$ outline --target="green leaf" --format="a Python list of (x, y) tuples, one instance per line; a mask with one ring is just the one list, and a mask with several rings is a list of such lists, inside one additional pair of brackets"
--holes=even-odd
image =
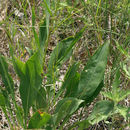
[(121, 63), (123, 71), (125, 72), (125, 76), (129, 79), (130, 79), (130, 64), (129, 66), (130, 62), (130, 57), (129, 57), (122, 63)]
[[(78, 72), (75, 72), (78, 70), (79, 64), (78, 63), (74, 63), (69, 69), (65, 76), (64, 81), (61, 87), (55, 97), (56, 100), (58, 97), (61, 97), (59, 96), (65, 92), (65, 97), (75, 97), (75, 93), (77, 89), (79, 81), (80, 75)], [(65, 91), (66, 88), (66, 93)]]
[[(69, 47), (73, 40), (73, 37), (70, 37), (64, 40), (59, 43), (58, 44), (54, 50), (53, 51), (50, 57), (50, 59), (48, 65), (48, 72), (47, 74), (48, 80), (51, 84), (53, 81), (54, 74), (52, 74), (56, 71), (57, 67), (59, 64), (57, 63), (60, 58), (64, 55), (66, 49)], [(72, 50), (69, 54), (67, 54), (65, 59), (64, 60), (64, 61), (68, 59), (70, 55), (71, 52), (72, 54)]]
[(109, 53), (109, 43), (107, 42), (97, 50), (95, 54), (91, 57), (84, 69), (81, 73), (80, 79), (78, 87), (77, 94), (76, 94), (78, 98), (83, 99), (87, 101), (90, 101), (92, 97), (94, 97), (96, 90), (97, 92), (98, 86), (100, 89), (101, 87), (101, 86), (99, 87), (99, 86), (103, 79), (106, 66), (107, 62), (107, 58)]
[(45, 112), (40, 112), (42, 113), (36, 112), (31, 118), (29, 122), (28, 129), (39, 129), (45, 127), (46, 127), (46, 126), (48, 122), (51, 118), (51, 115)]
[(116, 40), (115, 42), (117, 47), (122, 54), (130, 58), (130, 57), (127, 51), (120, 45), (119, 44)]
[(45, 17), (44, 21), (45, 22), (40, 25), (39, 34), (39, 38), (40, 48), (41, 50), (45, 49), (46, 52), (46, 48), (48, 47), (48, 42), (45, 41), (48, 41), (49, 33), (49, 28), (50, 14), (51, 13), (50, 8), (50, 0), (44, 0), (45, 5), (45, 9), (46, 19)]
[(65, 98), (61, 100), (60, 100), (56, 106), (55, 113), (54, 111), (55, 126), (57, 126), (60, 122), (61, 120), (67, 118), (73, 114), (79, 107), (79, 106), (83, 101), (84, 100), (80, 100), (75, 98)]
[(5, 59), (1, 54), (0, 57), (0, 74), (2, 78), (2, 80), (6, 88), (5, 88), (8, 93), (10, 94), (10, 93), (14, 94), (14, 83), (12, 78), (8, 72), (8, 64), (7, 64)]
[(116, 88), (119, 86), (120, 82), (119, 77), (120, 79), (120, 72), (118, 68), (116, 72), (116, 74), (112, 85), (115, 89)]
[[(50, 0), (44, 0), (44, 1), (46, 8), (46, 12), (49, 12), (47, 13), (52, 14), (51, 10), (50, 9)], [(47, 15), (47, 14), (46, 13), (46, 15)]]
[(47, 39), (47, 32), (46, 21), (44, 19), (44, 24), (43, 22), (40, 26), (39, 33), (39, 40), (40, 46), (39, 46), (41, 49), (42, 50), (45, 45), (45, 43)]
[(80, 77), (80, 74), (77, 72), (79, 65), (78, 63), (74, 63), (70, 68), (65, 77), (64, 84), (63, 82), (62, 88), (66, 88), (65, 98), (66, 97), (74, 97), (77, 90), (78, 85)]
[(6, 107), (8, 107), (11, 111), (11, 107), (10, 98), (7, 91), (2, 89), (1, 92), (1, 94), (4, 96), (2, 97), (1, 98), (5, 97), (4, 98), (5, 102), (4, 100)]
[(67, 55), (71, 52), (74, 46), (80, 39), (83, 35), (84, 31), (86, 30), (86, 26), (82, 28), (75, 36), (73, 40), (66, 50), (63, 51), (65, 51), (64, 54), (64, 56), (63, 54), (61, 58), (59, 58), (58, 63), (60, 63), (66, 56)]
[(129, 108), (126, 108), (128, 107), (118, 105), (116, 108), (117, 109), (116, 113), (120, 113), (125, 119), (126, 120), (127, 120), (129, 112)]
[(71, 79), (70, 79), (66, 88), (65, 98), (66, 97), (75, 97), (75, 94), (77, 90), (80, 77), (80, 75), (77, 71), (74, 76), (75, 77), (71, 77)]
[(120, 90), (119, 95), (118, 101), (122, 101), (123, 100), (128, 96), (130, 95), (130, 90)]
[(13, 64), (16, 72), (21, 79), (25, 74), (25, 63), (21, 61), (15, 57), (13, 57)]
[(47, 36), (48, 38), (49, 32), (49, 24), (50, 18), (50, 14), (52, 14), (50, 10), (50, 0), (46, 0), (45, 4), (46, 6), (45, 15), (46, 13), (46, 24)]
[(33, 103), (36, 99), (37, 93), (39, 89), (42, 82), (41, 74), (42, 72), (42, 56), (40, 51), (38, 52), (37, 52), (31, 57), (29, 59), (25, 64), (17, 59), (15, 58), (13, 62), (14, 62), (15, 69), (20, 79), (20, 94), (22, 101), (22, 103), (24, 111), (25, 118), (26, 118), (29, 112), (30, 107), (34, 104)]
[(30, 54), (28, 55), (31, 56), (33, 55), (33, 50), (27, 47), (25, 47), (26, 51)]
[(129, 95), (130, 95), (130, 90), (126, 90), (125, 92), (125, 90), (121, 90), (118, 88), (117, 87), (117, 92), (116, 93), (110, 92), (102, 92), (103, 95), (108, 98), (112, 100), (117, 103), (123, 100)]
[(112, 100), (114, 99), (113, 96), (114, 95), (110, 92), (100, 92), (104, 95), (103, 96), (108, 98)]
[(97, 102), (95, 106), (94, 107), (92, 112), (88, 118), (89, 122), (92, 124), (98, 123), (99, 121), (107, 119), (108, 115), (109, 117), (114, 108), (114, 103), (111, 101), (104, 100), (102, 101)]
[(72, 37), (68, 37), (70, 38), (65, 39), (59, 43), (58, 44), (54, 50), (53, 51), (50, 58), (48, 66), (48, 73), (47, 78), (48, 76), (48, 81), (49, 83), (53, 83), (53, 80), (55, 76), (54, 77), (54, 73), (57, 69), (57, 66), (61, 65), (60, 66), (71, 56), (72, 52), (74, 46), (82, 36), (86, 28), (85, 26), (84, 28), (80, 30), (81, 31), (77, 33), (74, 38)]
[(39, 39), (37, 34), (35, 30), (35, 16), (36, 18), (35, 13), (35, 7), (33, 5), (32, 10), (32, 28), (34, 35), (35, 40), (37, 47), (40, 47)]
[(91, 97), (92, 98), (90, 98), (86, 100), (88, 102), (86, 103), (91, 103), (98, 95), (103, 87), (104, 87), (104, 83), (103, 80), (102, 80), (98, 87), (97, 87), (95, 91)]
[[(1, 92), (0, 94), (0, 106), (3, 107), (5, 106), (5, 98)], [(1, 87), (1, 86), (0, 85), (0, 87)]]
[(41, 87), (37, 94), (36, 105), (37, 103), (37, 109), (42, 109), (40, 108), (44, 109), (48, 106), (47, 105), (46, 93), (45, 89), (42, 87)]

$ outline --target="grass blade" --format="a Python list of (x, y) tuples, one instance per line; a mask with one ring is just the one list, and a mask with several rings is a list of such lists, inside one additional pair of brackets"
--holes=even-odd
[(35, 13), (35, 9), (33, 5), (32, 10), (32, 28), (35, 40), (37, 47), (40, 47), (39, 39), (37, 34), (35, 30), (35, 16), (36, 18)]
[(8, 72), (8, 64), (6, 62), (4, 57), (0, 55), (0, 74), (2, 78), (2, 80), (6, 88), (6, 91), (10, 94), (14, 94), (14, 83), (12, 78)]
[(40, 45), (39, 46), (41, 49), (42, 51), (42, 49), (45, 45), (47, 38), (47, 30), (46, 21), (44, 19), (44, 24), (43, 22), (40, 26), (39, 33), (39, 41)]

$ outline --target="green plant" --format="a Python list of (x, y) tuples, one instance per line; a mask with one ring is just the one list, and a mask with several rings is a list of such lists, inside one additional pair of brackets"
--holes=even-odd
[(113, 101), (114, 105), (114, 107), (112, 113), (113, 114), (117, 114), (117, 113), (121, 114), (124, 118), (124, 119), (128, 120), (129, 115), (130, 117), (129, 112), (130, 110), (128, 106), (128, 108), (122, 105), (120, 105), (120, 102), (126, 98), (126, 97), (130, 95), (130, 90), (126, 89), (127, 90), (121, 90), (120, 86), (119, 88), (120, 82), (120, 72), (118, 68), (117, 70), (114, 81), (113, 80), (112, 89), (110, 92), (102, 92), (103, 95), (109, 99)]
[[(16, 72), (20, 79), (20, 84), (19, 89), (22, 102), (23, 112), (24, 110), (24, 117), (19, 111), (15, 98), (13, 81), (11, 77), (8, 72), (8, 67), (6, 61), (2, 55), (0, 59), (1, 73), (3, 81), (7, 89), (2, 91), (2, 95), (3, 103), (5, 99), (11, 104), (9, 99), (7, 97), (8, 94), (11, 94), (12, 101), (15, 106), (16, 111), (18, 111), (19, 117), (19, 123), (25, 128), (27, 128), (27, 116), (28, 118), (30, 108), (33, 107), (37, 110), (42, 108), (40, 103), (43, 102), (42, 105), (46, 104), (48, 108), (44, 109), (46, 112), (50, 105), (51, 98), (56, 98), (57, 96), (53, 97), (52, 94), (53, 92), (55, 96), (55, 91), (53, 91), (49, 85), (47, 89), (41, 85), (42, 81), (42, 77), (41, 77), (43, 61), (46, 51), (45, 52), (46, 47), (47, 35), (47, 26), (45, 26), (40, 28), (39, 44), (37, 45), (37, 49), (34, 53), (25, 63), (21, 61), (13, 55), (13, 49), (11, 48), (12, 61)], [(73, 64), (70, 68), (65, 77), (65, 81), (62, 86), (60, 91), (61, 93), (66, 89), (65, 99), (64, 97), (56, 106), (56, 109), (53, 116), (50, 116), (46, 119), (51, 118), (53, 121), (55, 129), (63, 118), (67, 121), (70, 116), (80, 107), (86, 104), (91, 102), (98, 94), (103, 86), (102, 82), (106, 65), (107, 63), (107, 58), (109, 50), (109, 43), (105, 43), (102, 47), (100, 47), (88, 62), (81, 74), (77, 72), (78, 68), (78, 64)], [(84, 31), (86, 27), (85, 27), (78, 33), (77, 33), (75, 37), (70, 37), (64, 40), (58, 44), (52, 53), (50, 60), (48, 64), (47, 78), (48, 84), (52, 84), (55, 82), (54, 78), (56, 77), (55, 72), (57, 67), (60, 66), (71, 56), (73, 48), (77, 41), (81, 38)], [(41, 128), (46, 126), (47, 120), (46, 123), (38, 123), (35, 127)], [(38, 120), (45, 120), (44, 115)], [(31, 122), (34, 120), (35, 114), (30, 120)], [(28, 128), (33, 128), (30, 122)], [(69, 81), (70, 76), (74, 79)], [(5, 97), (4, 92), (7, 92)], [(75, 89), (75, 85), (77, 86)], [(47, 113), (44, 114), (46, 116)], [(93, 82), (90, 81), (93, 80)], [(35, 30), (34, 33), (35, 35)]]
[[(40, 21), (39, 36), (35, 28), (36, 22), (35, 5), (32, 6), (32, 32), (34, 36), (33, 46), (31, 49), (27, 48), (30, 58), (25, 62), (21, 61), (16, 54), (15, 56), (13, 47), (13, 38), (16, 32), (13, 30), (10, 31), (14, 31), (13, 37), (12, 37), (9, 29), (7, 28), (7, 33), (11, 43), (10, 45), (11, 63), (20, 80), (20, 85), (18, 86), (20, 94), (22, 105), (17, 105), (16, 97), (13, 80), (8, 70), (8, 63), (6, 59), (0, 54), (0, 73), (5, 87), (0, 87), (0, 105), (12, 129), (17, 126), (20, 128), (37, 129), (41, 128), (48, 129), (63, 129), (67, 121), (81, 108), (85, 108), (89, 106), (94, 100), (98, 95), (104, 86), (108, 86), (106, 84), (104, 85), (105, 68), (106, 68), (109, 51), (115, 54), (114, 59), (115, 59), (119, 56), (118, 60), (120, 60), (122, 54), (129, 58), (127, 51), (124, 46), (119, 45), (118, 40), (113, 38), (120, 36), (116, 31), (116, 27), (114, 27), (112, 20), (114, 13), (111, 11), (113, 3), (111, 1), (109, 6), (108, 1), (103, 2), (100, 0), (95, 4), (94, 0), (85, 2), (82, 0), (82, 4), (84, 7), (80, 10), (76, 8), (76, 5), (80, 3), (79, 0), (76, 0), (76, 3), (72, 3), (67, 0), (67, 3), (63, 2), (61, 4), (60, 0), (53, 2), (54, 14), (50, 7), (50, 0), (44, 0), (45, 14), (44, 18)], [(93, 111), (85, 120), (80, 120), (69, 126), (69, 129), (73, 129), (73, 128), (78, 126), (78, 129), (84, 129), (89, 127), (92, 125), (97, 123), (102, 120), (107, 120), (107, 118), (112, 116), (113, 121), (115, 114), (120, 113), (127, 121), (129, 109), (124, 106), (119, 105), (119, 102), (129, 95), (129, 90), (122, 91), (118, 88), (119, 84), (119, 74), (118, 70), (117, 73), (114, 81), (113, 81), (112, 90), (107, 92), (103, 92), (104, 97), (111, 99), (109, 100), (103, 100), (96, 102), (94, 106)], [(95, 47), (98, 44), (98, 48), (92, 57), (91, 55), (91, 51), (87, 50), (90, 54), (89, 55), (90, 58), (85, 65), (83, 70), (80, 68), (81, 62), (77, 62), (73, 59), (65, 75), (64, 80), (60, 86), (57, 91), (56, 83), (59, 79), (59, 69), (63, 67), (61, 66), (72, 57), (73, 58), (74, 49), (86, 30), (89, 30), (92, 35), (91, 38), (93, 42)], [(48, 45), (52, 33), (54, 33), (61, 25), (68, 26), (66, 25), (74, 26), (74, 21), (71, 17), (75, 14), (81, 15), (83, 12), (87, 11), (89, 15), (84, 14), (79, 20), (82, 20), (85, 25), (75, 36), (64, 38), (57, 44), (55, 48), (52, 52), (50, 56), (49, 62), (46, 63), (46, 57)], [(64, 6), (68, 10), (64, 12), (68, 15), (61, 20), (63, 21), (58, 20), (59, 23), (53, 28), (48, 26), (54, 24), (55, 24), (56, 19), (50, 21), (50, 16), (55, 17), (58, 12), (60, 16), (64, 10)], [(122, 68), (129, 79), (129, 69), (127, 69), (126, 60), (123, 60)], [(112, 48), (113, 44), (113, 39), (116, 43), (114, 46), (122, 53), (120, 54), (118, 53), (116, 49), (115, 53)], [(114, 76), (113, 71), (115, 69), (115, 65), (119, 63), (119, 62), (115, 60), (111, 71)], [(25, 0), (26, 5), (24, 7), (24, 2), (22, 3), (25, 12), (28, 4)], [(111, 22), (111, 28), (110, 26), (107, 28), (108, 21)], [(102, 16), (106, 18), (106, 20), (103, 24)], [(104, 38), (103, 40), (103, 36), (107, 37), (109, 33), (109, 38)], [(107, 15), (103, 15), (102, 11), (104, 11)], [(13, 112), (16, 113), (16, 118), (14, 117)], [(46, 81), (43, 85), (42, 81)], [(109, 79), (110, 83), (113, 80)], [(18, 119), (16, 124), (15, 119)], [(104, 44), (103, 41), (107, 41)], [(46, 69), (44, 72), (43, 68)], [(26, 17), (28, 15), (25, 13)], [(114, 28), (112, 31), (112, 27)], [(111, 47), (109, 50), (109, 46)]]
[[(98, 94), (103, 86), (103, 78), (105, 69), (107, 62), (107, 58), (109, 50), (109, 44), (108, 42), (98, 49), (88, 62), (81, 74), (77, 72), (79, 64), (73, 64), (70, 68), (65, 77), (65, 80), (62, 87), (60, 89), (58, 95), (55, 92), (50, 86), (46, 87), (41, 85), (42, 83), (42, 79), (41, 75), (42, 71), (43, 59), (44, 50), (43, 49), (42, 42), (40, 42), (40, 46), (36, 52), (24, 63), (18, 59), (12, 54), (12, 59), (15, 70), (18, 75), (20, 79), (20, 84), (19, 89), (22, 102), (23, 112), (24, 110), (24, 116), (19, 112), (19, 108), (16, 103), (14, 96), (13, 81), (11, 77), (8, 72), (7, 63), (2, 55), (0, 59), (1, 75), (6, 87), (6, 96), (4, 94), (4, 90), (1, 92), (2, 96), (2, 101), (4, 104), (4, 100), (7, 100), (11, 104), (9, 99), (7, 97), (9, 93), (15, 106), (16, 111), (18, 111), (19, 123), (25, 127), (23, 128), (46, 128), (52, 126), (47, 124), (49, 120), (52, 120), (53, 129), (58, 126), (62, 119), (64, 119), (63, 125), (67, 121), (72, 114), (81, 107), (93, 101), (93, 100)], [(47, 81), (48, 84), (53, 84), (55, 80), (53, 82), (53, 77), (56, 78), (55, 72), (57, 66), (60, 66), (70, 57), (73, 47), (82, 35), (85, 29), (84, 27), (74, 38), (70, 37), (64, 40), (58, 44), (52, 53), (48, 66)], [(64, 98), (57, 103), (55, 111), (53, 115), (48, 114), (49, 108), (50, 107), (52, 98), (58, 98), (66, 89), (66, 93)], [(37, 111), (31, 118), (28, 127), (27, 118), (31, 107), (34, 107), (36, 112), (39, 108), (41, 112), (39, 116)], [(44, 32), (40, 32), (41, 34), (45, 33), (44, 29), (39, 30)], [(35, 124), (35, 120), (39, 120), (40, 121)], [(1, 106), (6, 106), (6, 103)], [(61, 128), (64, 126), (62, 125), (59, 127)], [(54, 94), (56, 96), (53, 96), (53, 92)], [(46, 107), (44, 106), (46, 103)], [(45, 36), (47, 35), (42, 35)]]
[(119, 68), (116, 73), (114, 81), (113, 80), (112, 90), (108, 92), (102, 92), (103, 95), (109, 99), (111, 100), (103, 100), (99, 101), (95, 104), (92, 112), (86, 120), (81, 121), (77, 122), (69, 128), (71, 129), (76, 127), (79, 126), (78, 130), (82, 129), (81, 130), (85, 128), (87, 128), (91, 125), (97, 124), (99, 122), (105, 119), (106, 123), (111, 123), (106, 120), (110, 117), (114, 120), (115, 115), (119, 114), (124, 117), (124, 119), (128, 120), (130, 116), (129, 111), (130, 113), (130, 109), (128, 106), (128, 108), (124, 106), (120, 105), (120, 101), (124, 100), (129, 94), (130, 96), (130, 91), (128, 90), (120, 90), (119, 86), (120, 84), (120, 75)]

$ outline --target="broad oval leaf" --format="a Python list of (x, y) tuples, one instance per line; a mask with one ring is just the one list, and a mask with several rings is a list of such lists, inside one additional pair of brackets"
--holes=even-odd
[(16, 71), (20, 79), (20, 94), (22, 101), (23, 108), (24, 110), (25, 118), (26, 118), (29, 112), (30, 107), (31, 107), (36, 99), (36, 96), (40, 86), (42, 82), (41, 71), (42, 73), (42, 56), (40, 51), (38, 52), (37, 52), (31, 57), (29, 59), (25, 64), (17, 59), (16, 58), (13, 60), (15, 68)]
[(95, 92), (100, 84), (102, 82), (106, 66), (107, 62), (107, 58), (109, 53), (109, 44), (108, 42), (106, 43), (99, 48), (96, 52), (90, 59), (84, 69), (81, 73), (80, 79), (78, 87), (77, 94), (76, 94), (78, 98), (88, 101), (90, 101), (93, 96), (94, 98)]

